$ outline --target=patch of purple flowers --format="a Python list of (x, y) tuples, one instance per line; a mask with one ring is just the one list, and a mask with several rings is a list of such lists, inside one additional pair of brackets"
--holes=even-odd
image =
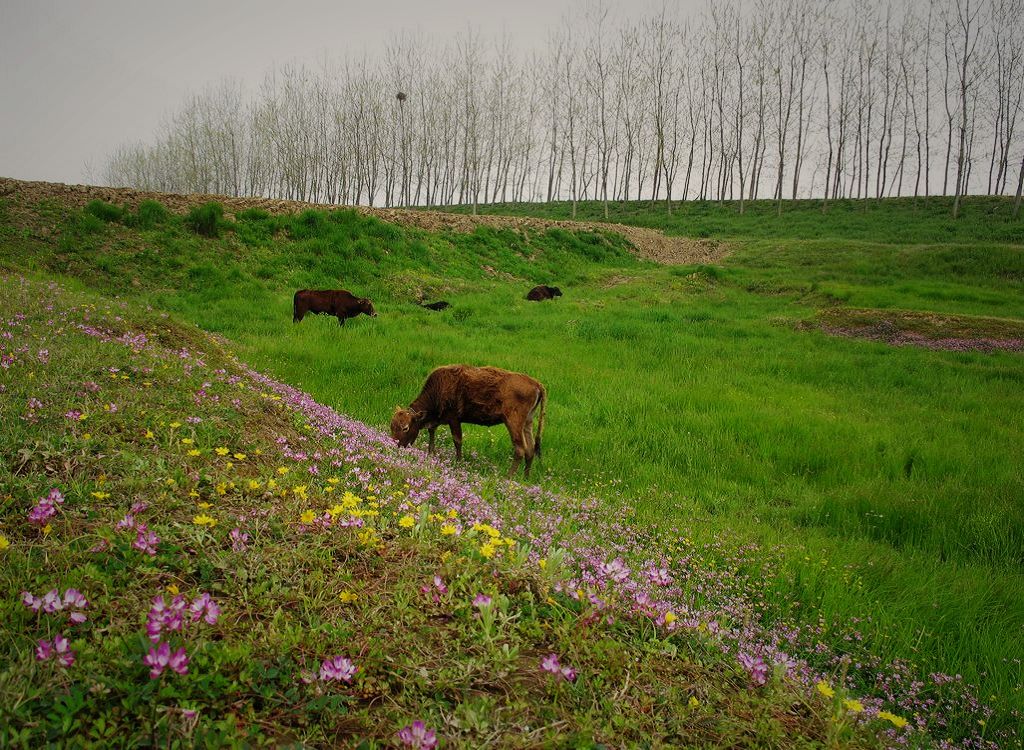
[(39, 526), (44, 526), (50, 519), (56, 515), (57, 510), (64, 502), (64, 497), (58, 489), (53, 488), (45, 497), (41, 498), (28, 514), (28, 521)]
[(77, 589), (68, 588), (62, 597), (57, 589), (52, 589), (41, 597), (37, 597), (30, 592), (24, 590), (21, 595), (23, 604), (28, 608), (37, 613), (41, 611), (47, 614), (54, 614), (67, 610), (69, 621), (73, 624), (79, 624), (86, 621), (87, 617), (83, 611), (88, 607), (88, 601)]

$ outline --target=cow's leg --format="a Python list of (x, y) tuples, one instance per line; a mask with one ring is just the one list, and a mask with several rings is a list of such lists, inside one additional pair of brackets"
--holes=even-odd
[(336, 316), (338, 317), (339, 323), (340, 326), (344, 326), (346, 319), (344, 315), (340, 315)]
[(433, 453), (435, 445), (435, 435), (437, 427), (436, 425), (428, 428), (428, 434), (429, 438), (428, 447), (428, 453)]
[(524, 477), (528, 479), (530, 470), (535, 454), (535, 443), (533, 433), (532, 414), (529, 414), (523, 430), (523, 436), (525, 452), (525, 456)]
[(456, 460), (461, 460), (462, 454), (461, 450), (462, 446), (462, 435), (461, 424), (457, 421), (453, 421), (449, 423), (453, 440), (455, 446)]
[(512, 441), (514, 454), (512, 464), (508, 474), (508, 478), (514, 477), (527, 454), (522, 418), (517, 415), (513, 415), (506, 419), (506, 424)]

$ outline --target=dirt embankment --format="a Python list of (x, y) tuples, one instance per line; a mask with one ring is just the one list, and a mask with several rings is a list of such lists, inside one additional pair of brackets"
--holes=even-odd
[(863, 309), (838, 307), (819, 311), (816, 321), (802, 327), (815, 328), (832, 335), (883, 342), (895, 346), (914, 346), (937, 350), (990, 352), (997, 351), (1024, 352), (1024, 323), (1018, 320), (902, 310)]
[(202, 194), (178, 194), (147, 192), (131, 189), (28, 181), (0, 178), (0, 197), (13, 197), (17, 204), (26, 208), (33, 206), (44, 200), (55, 200), (78, 208), (96, 199), (134, 208), (144, 199), (158, 200), (173, 212), (184, 213), (197, 205), (214, 200), (220, 202), (230, 214), (249, 208), (259, 208), (274, 214), (297, 212), (309, 208), (325, 209), (350, 208), (385, 221), (432, 231), (472, 232), (478, 226), (545, 231), (556, 227), (571, 231), (608, 231), (620, 234), (631, 244), (639, 257), (665, 264), (717, 263), (728, 253), (728, 246), (716, 240), (668, 236), (657, 230), (612, 223), (545, 220), (535, 218), (487, 215), (479, 216), (430, 211), (359, 206), (344, 206), (262, 198), (247, 198)]

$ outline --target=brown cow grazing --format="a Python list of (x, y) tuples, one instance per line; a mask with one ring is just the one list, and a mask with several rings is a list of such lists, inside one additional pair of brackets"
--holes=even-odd
[(356, 297), (346, 290), (312, 290), (304, 289), (296, 292), (293, 301), (293, 324), (301, 321), (307, 313), (324, 314), (337, 317), (340, 325), (344, 325), (346, 319), (354, 317), (362, 313), (372, 317), (378, 316), (369, 299)]
[(556, 297), (562, 296), (562, 291), (557, 287), (542, 285), (538, 285), (531, 289), (526, 296), (526, 299), (532, 301), (539, 301), (550, 300)]
[[(528, 477), (533, 458), (540, 456), (547, 393), (542, 384), (529, 376), (493, 367), (476, 367), (465, 365), (449, 365), (437, 368), (429, 375), (420, 393), (407, 409), (397, 407), (391, 421), (391, 436), (403, 447), (413, 443), (421, 429), (426, 428), (429, 434), (429, 451), (433, 453), (435, 432), (439, 425), (446, 424), (451, 428), (457, 459), (461, 459), (462, 423), (490, 426), (505, 423), (512, 440), (514, 455), (508, 477), (515, 475), (521, 462), (525, 462), (524, 476)], [(533, 435), (533, 417), (539, 405), (540, 410), (535, 439)]]

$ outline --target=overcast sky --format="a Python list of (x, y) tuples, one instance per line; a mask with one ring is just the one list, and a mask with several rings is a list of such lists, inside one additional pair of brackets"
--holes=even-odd
[[(273, 65), (296, 60), (314, 63), (321, 57), (380, 50), (389, 36), (407, 28), (445, 39), (470, 25), (487, 35), (509, 32), (525, 50), (540, 45), (569, 8), (580, 8), (579, 0), (248, 0), (242, 2), (211, 0), (0, 0), (0, 176), (63, 182), (88, 182), (90, 166), (97, 181), (107, 157), (116, 146), (129, 141), (148, 140), (164, 115), (176, 109), (185, 97), (229, 75), (255, 85)], [(637, 6), (627, 0), (608, 0), (614, 11)]]

